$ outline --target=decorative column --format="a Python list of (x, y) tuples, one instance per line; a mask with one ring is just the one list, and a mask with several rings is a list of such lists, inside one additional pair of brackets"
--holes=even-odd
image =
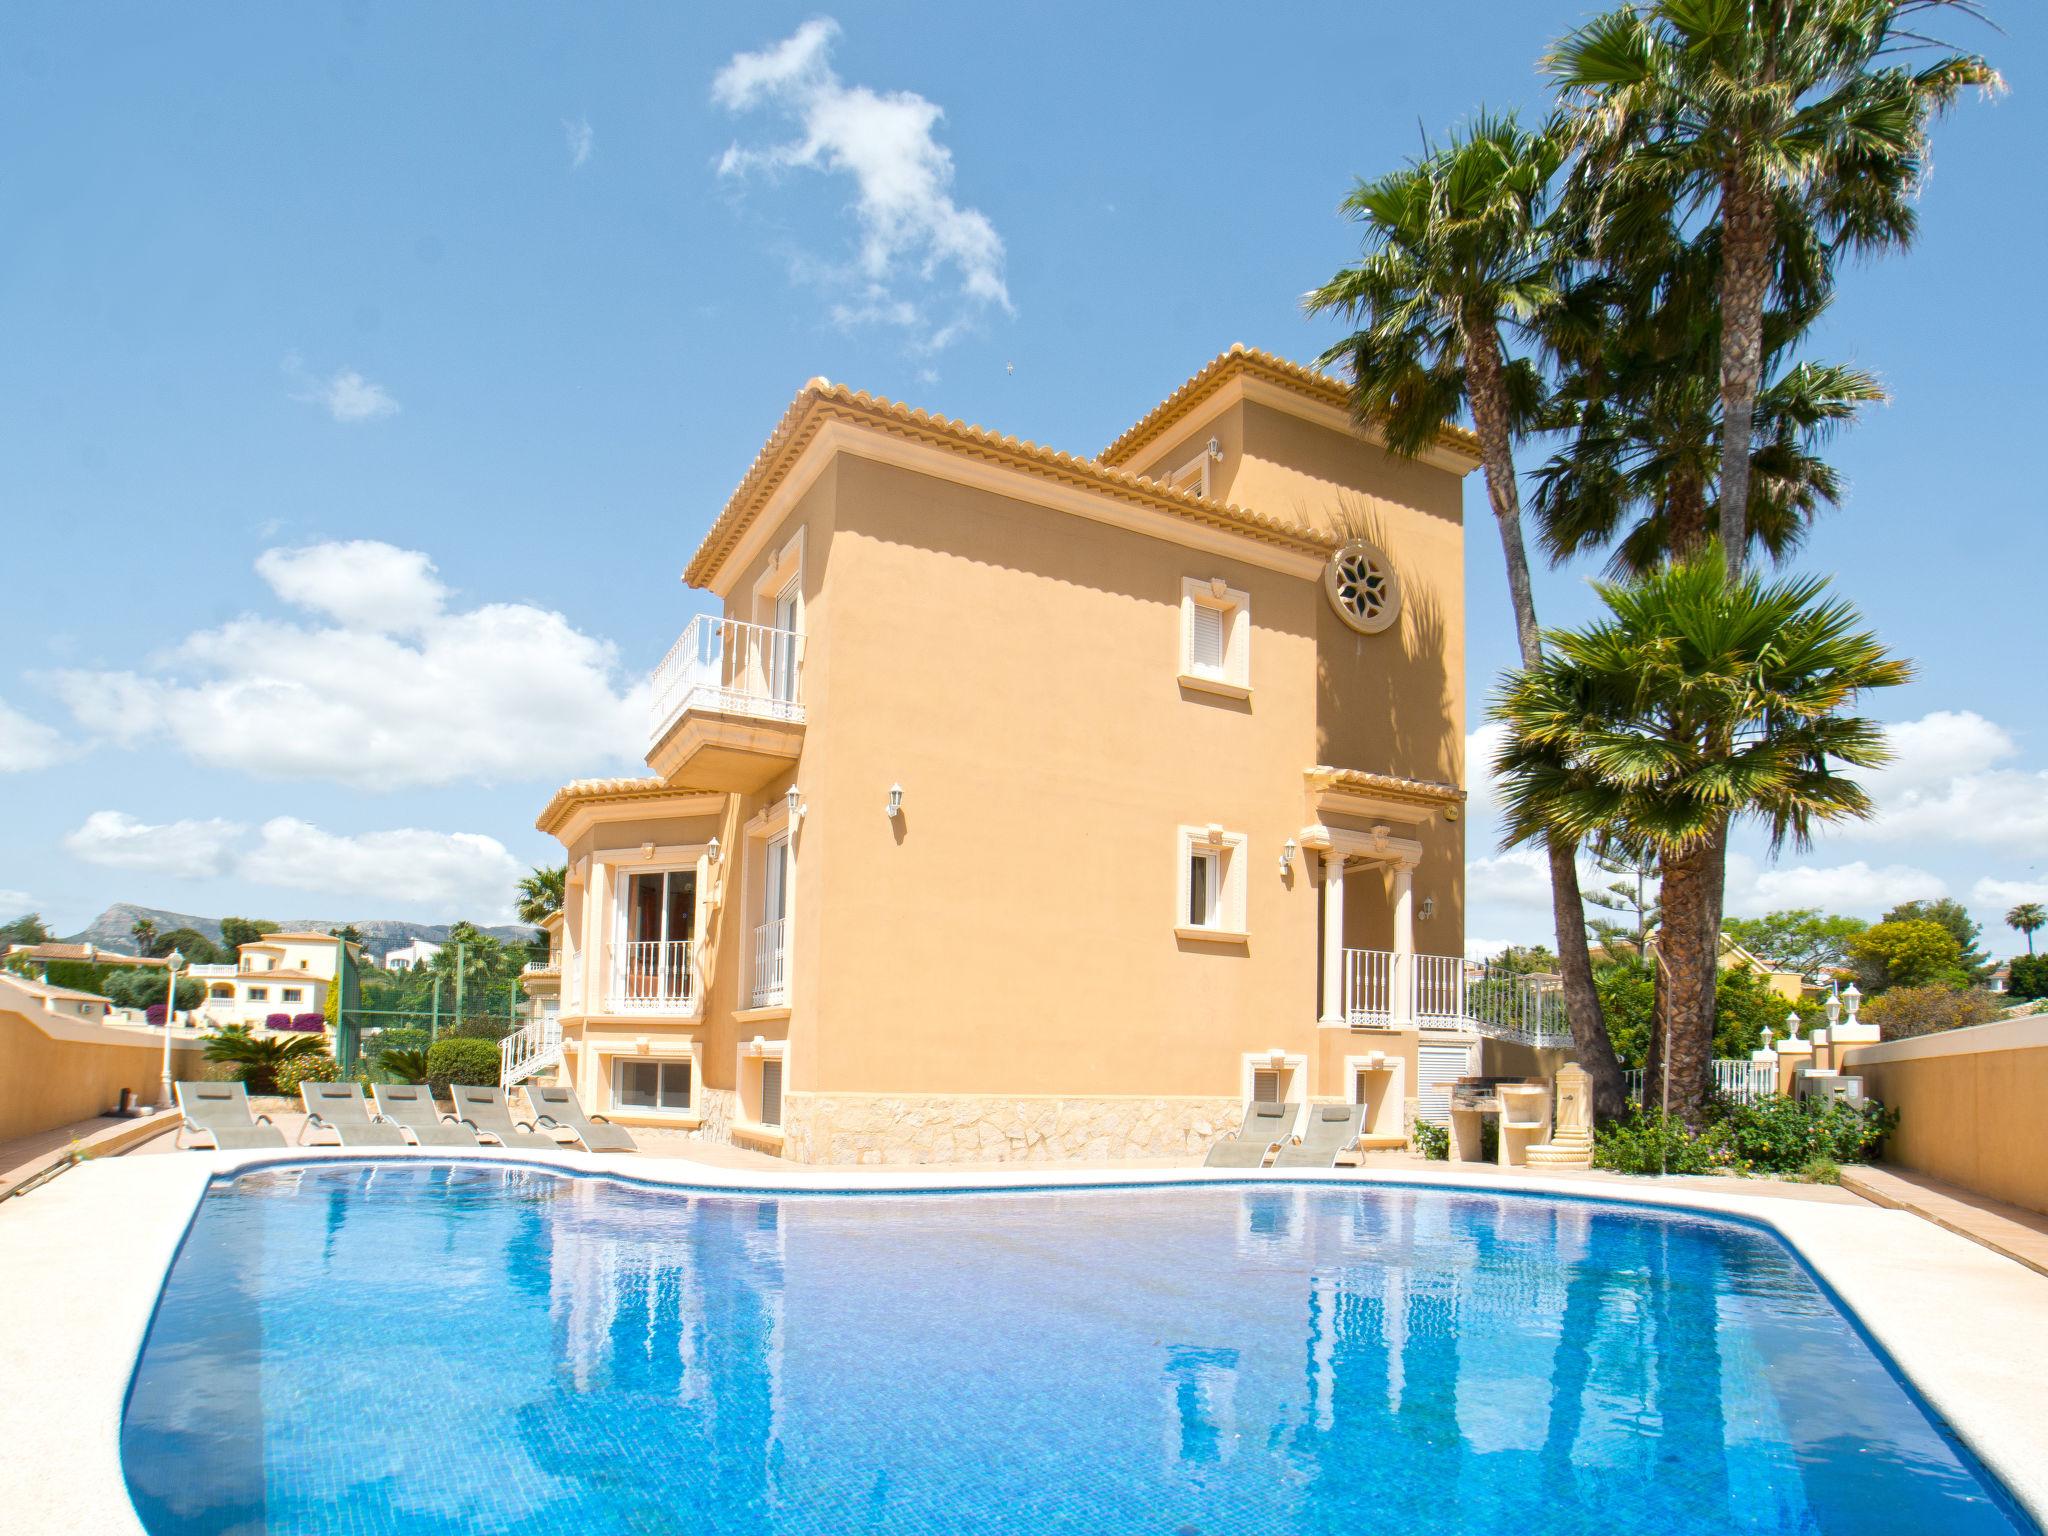
[(1404, 859), (1395, 864), (1392, 885), (1393, 949), (1391, 1011), (1393, 1024), (1398, 1028), (1413, 1025), (1415, 1013), (1414, 916), (1413, 883), (1415, 863)]
[(1347, 1023), (1343, 993), (1344, 944), (1344, 855), (1326, 849), (1321, 855), (1323, 874), (1323, 949), (1322, 1022), (1330, 1024)]

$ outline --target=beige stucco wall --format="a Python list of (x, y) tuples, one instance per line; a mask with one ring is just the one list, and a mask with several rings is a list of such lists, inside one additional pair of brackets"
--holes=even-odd
[(2027, 1209), (2048, 1214), (2048, 1038), (2048, 1018), (2030, 1017), (1871, 1046), (1845, 1048), (1843, 1072), (1864, 1077), (1865, 1093), (1900, 1111), (1900, 1123), (1884, 1152), (1886, 1161)]
[[(31, 997), (0, 979), (0, 1141), (34, 1134), (103, 1113), (117, 1104), (122, 1088), (133, 1090), (144, 1103), (154, 1103), (158, 1095), (162, 1062), (160, 1040), (80, 1020), (54, 1017), (42, 1011)], [(173, 1073), (190, 1079), (204, 1065), (197, 1049), (173, 1049)]]

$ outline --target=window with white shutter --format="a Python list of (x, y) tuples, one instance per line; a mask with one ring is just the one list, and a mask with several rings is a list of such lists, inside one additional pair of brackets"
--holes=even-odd
[(1251, 636), (1248, 593), (1231, 588), (1223, 577), (1206, 579), (1186, 578), (1182, 580), (1179, 680), (1184, 686), (1241, 699), (1250, 697), (1249, 649)]
[(783, 1062), (776, 1058), (763, 1058), (761, 1069), (760, 1122), (765, 1125), (778, 1126), (782, 1124), (782, 1094)]
[(1179, 833), (1175, 928), (1181, 936), (1213, 942), (1244, 942), (1246, 918), (1246, 836), (1213, 825), (1206, 827), (1182, 826)]
[(1281, 1103), (1281, 1073), (1275, 1069), (1257, 1069), (1253, 1075), (1253, 1101), (1257, 1103)]

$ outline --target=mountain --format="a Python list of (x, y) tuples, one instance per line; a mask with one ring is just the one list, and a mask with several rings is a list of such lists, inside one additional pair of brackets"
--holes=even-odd
[[(160, 934), (189, 927), (216, 943), (220, 943), (220, 920), (117, 902), (103, 912), (81, 932), (65, 937), (65, 943), (90, 943), (110, 951), (133, 954), (139, 949), (130, 930), (138, 919), (149, 918)], [(363, 934), (366, 953), (374, 958), (419, 938), (438, 943), (446, 941), (451, 925), (392, 920), (355, 919), (354, 926)], [(293, 918), (273, 919), (282, 930), (323, 932), (348, 925), (346, 920)], [(522, 925), (480, 926), (483, 932), (508, 943), (527, 943), (533, 939), (536, 931)]]

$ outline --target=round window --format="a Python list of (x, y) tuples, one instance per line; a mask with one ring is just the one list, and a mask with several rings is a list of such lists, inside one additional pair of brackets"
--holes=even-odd
[(1379, 633), (1389, 627), (1398, 616), (1401, 596), (1400, 580), (1386, 557), (1375, 545), (1363, 540), (1353, 540), (1334, 554), (1325, 573), (1326, 592), (1332, 605), (1349, 626), (1363, 634)]

